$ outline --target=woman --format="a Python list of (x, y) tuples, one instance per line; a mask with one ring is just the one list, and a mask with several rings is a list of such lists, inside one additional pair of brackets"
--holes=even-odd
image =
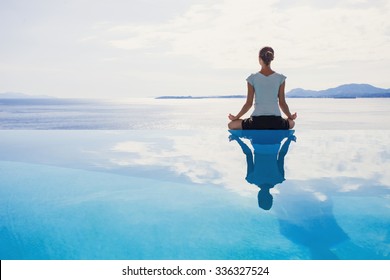
[[(236, 115), (229, 114), (228, 118), (232, 121), (228, 125), (229, 129), (277, 129), (281, 130), (286, 129), (292, 129), (295, 125), (296, 113), (291, 114), (285, 99), (285, 81), (286, 77), (273, 71), (270, 66), (271, 62), (274, 58), (274, 50), (270, 47), (265, 47), (260, 50), (259, 57), (259, 62), (261, 66), (261, 70), (255, 74), (251, 74), (247, 79), (248, 92), (246, 101), (239, 113)], [(250, 118), (244, 119), (240, 119), (252, 106), (255, 99), (254, 110)], [(287, 119), (282, 118), (281, 115), (280, 108), (287, 117)]]

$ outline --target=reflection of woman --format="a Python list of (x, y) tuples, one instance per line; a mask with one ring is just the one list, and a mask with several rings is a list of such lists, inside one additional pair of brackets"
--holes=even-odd
[[(274, 58), (274, 50), (270, 47), (265, 47), (260, 50), (259, 57), (259, 62), (261, 66), (261, 71), (251, 75), (247, 79), (247, 86), (248, 88), (247, 99), (240, 112), (236, 115), (229, 114), (228, 118), (232, 121), (228, 125), (229, 129), (293, 129), (297, 115), (297, 113), (291, 114), (285, 98), (285, 81), (286, 77), (273, 71), (270, 66), (271, 62)], [(250, 118), (242, 120), (241, 117), (251, 109), (254, 100), (254, 111)], [(287, 117), (287, 119), (282, 118), (281, 115), (280, 108)]]
[(338, 259), (337, 255), (331, 250), (332, 247), (349, 239), (348, 235), (344, 231), (339, 225), (333, 213), (333, 203), (329, 197), (297, 188), (289, 191), (285, 188), (278, 200), (278, 207), (276, 207), (276, 212), (279, 220), (280, 232), (290, 240), (295, 243), (307, 247), (310, 251), (311, 259)]
[[(290, 143), (296, 139), (292, 131), (252, 131), (248, 138), (249, 138), (254, 149), (254, 153), (233, 131), (229, 139), (237, 141), (246, 156), (247, 166), (247, 173), (245, 178), (249, 183), (257, 185), (260, 189), (258, 195), (258, 201), (259, 207), (265, 210), (269, 210), (272, 206), (273, 198), (269, 190), (276, 185), (281, 183), (285, 180), (284, 173), (284, 159), (288, 151)], [(281, 143), (284, 138), (287, 138), (282, 147), (280, 149)]]

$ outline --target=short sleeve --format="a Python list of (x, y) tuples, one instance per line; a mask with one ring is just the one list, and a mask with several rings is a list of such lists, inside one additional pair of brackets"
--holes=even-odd
[(253, 86), (254, 84), (254, 76), (252, 73), (246, 80), (249, 84)]
[(280, 85), (284, 83), (287, 77), (282, 74), (280, 74)]

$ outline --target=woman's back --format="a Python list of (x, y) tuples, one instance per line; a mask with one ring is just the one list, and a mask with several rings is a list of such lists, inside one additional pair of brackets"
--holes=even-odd
[(254, 111), (251, 116), (281, 116), (280, 109), (278, 103), (278, 96), (280, 85), (285, 81), (286, 77), (282, 75), (275, 72), (273, 74), (266, 76), (259, 72), (250, 75), (247, 79), (247, 82), (254, 87), (255, 92), (255, 96)]

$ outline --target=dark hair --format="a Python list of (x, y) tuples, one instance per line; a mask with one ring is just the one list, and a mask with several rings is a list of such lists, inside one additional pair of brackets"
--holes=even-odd
[(274, 58), (274, 50), (270, 47), (267, 46), (262, 48), (259, 53), (259, 57), (263, 60), (266, 65), (269, 65), (270, 63)]
[(263, 209), (266, 210), (270, 210), (273, 204), (273, 197), (271, 193), (270, 192), (269, 187), (262, 187), (258, 193), (258, 206)]

